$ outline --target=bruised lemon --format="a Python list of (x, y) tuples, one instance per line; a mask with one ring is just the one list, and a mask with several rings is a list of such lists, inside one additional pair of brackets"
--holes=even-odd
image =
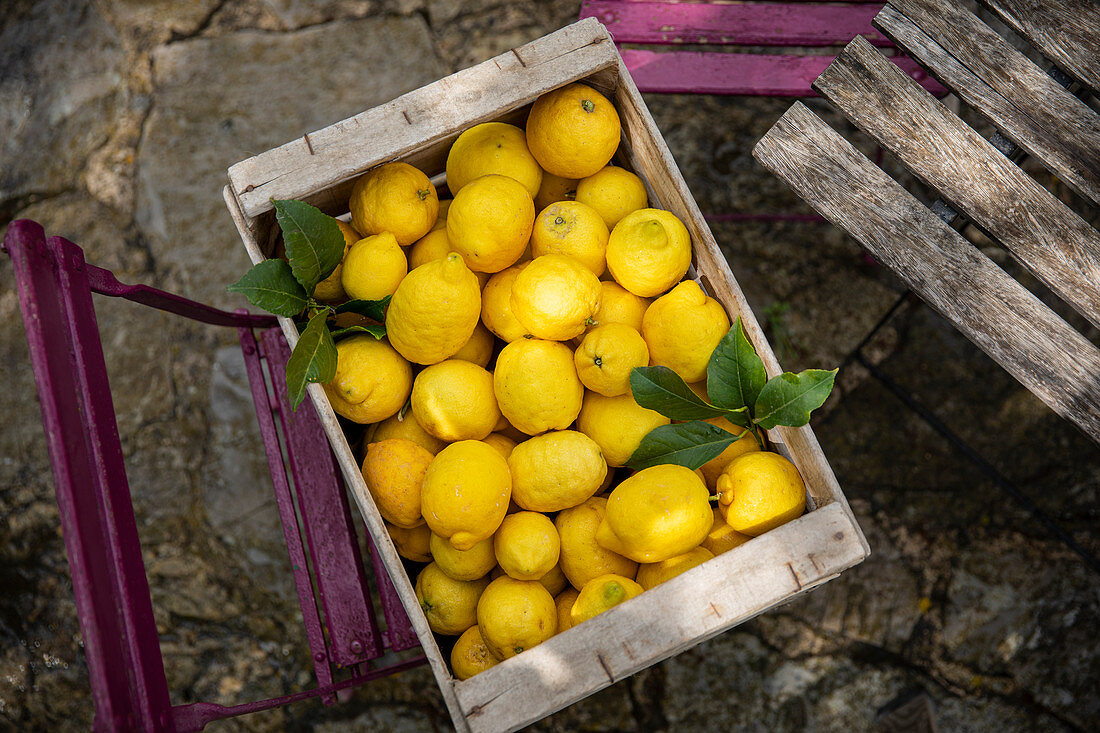
[(610, 235), (606, 255), (608, 268), (615, 281), (639, 297), (652, 297), (665, 292), (684, 277), (691, 263), (691, 242), (687, 229), (677, 217), (668, 211), (649, 208), (633, 211), (616, 224)]
[(635, 367), (647, 367), (650, 363), (650, 354), (645, 340), (633, 327), (619, 323), (609, 323), (595, 328), (586, 335), (574, 355), (578, 376), (586, 388), (602, 395), (612, 397), (630, 392), (630, 374)]
[(547, 254), (564, 254), (575, 258), (591, 270), (597, 277), (603, 274), (606, 268), (606, 248), (609, 236), (609, 230), (598, 213), (587, 205), (574, 201), (561, 201), (549, 205), (538, 214), (533, 227), (531, 239), (531, 252), (534, 259)]
[(593, 579), (586, 583), (578, 595), (571, 610), (571, 625), (575, 626), (642, 593), (644, 589), (641, 585), (627, 577), (613, 574), (606, 574)]
[(599, 278), (575, 257), (559, 254), (547, 254), (536, 258), (519, 273), (511, 287), (511, 309), (519, 323), (536, 338), (558, 341), (569, 340), (583, 333), (598, 308), (601, 291)]
[(408, 265), (405, 253), (398, 244), (395, 236), (388, 231), (359, 240), (348, 251), (344, 259), (341, 280), (342, 286), (348, 298), (370, 300), (378, 300), (393, 294), (401, 281), (407, 274)]
[(544, 173), (528, 149), (524, 131), (516, 126), (499, 122), (488, 122), (471, 127), (459, 135), (449, 151), (446, 163), (447, 185), (452, 194), (457, 194), (465, 185), (482, 176), (490, 174), (500, 174), (516, 180), (525, 187), (532, 198), (538, 194)]
[(410, 362), (427, 365), (435, 364), (451, 357), (465, 345), (473, 333), (479, 319), (481, 308), (481, 296), (478, 281), (458, 254), (453, 253), (416, 268), (402, 280), (391, 300), (386, 315), (387, 336), (395, 349)]
[(647, 193), (643, 182), (636, 174), (619, 167), (608, 165), (594, 174), (579, 181), (576, 186), (575, 193), (576, 200), (589, 206), (599, 214), (610, 230), (623, 218), (630, 213), (648, 206)]
[(553, 512), (575, 506), (592, 496), (602, 485), (608, 470), (598, 445), (587, 436), (572, 429), (548, 432), (520, 443), (512, 451), (508, 459), (513, 478), (512, 498), (521, 508), (541, 512)]
[(494, 373), (494, 390), (501, 412), (512, 426), (529, 435), (536, 435), (549, 430), (561, 430), (569, 427), (581, 412), (584, 389), (576, 373), (572, 351), (560, 342), (535, 339), (518, 339), (504, 347), (498, 355)]
[(805, 484), (796, 468), (787, 458), (773, 452), (758, 451), (744, 454), (733, 460), (719, 477), (717, 483), (719, 506), (725, 515), (727, 523), (737, 532), (755, 537), (800, 516), (806, 507)]
[(387, 522), (402, 528), (411, 528), (423, 522), (420, 507), (421, 488), (426, 470), (434, 455), (414, 442), (403, 439), (389, 439), (368, 444), (361, 470), (366, 485), (381, 515)]
[(603, 547), (642, 563), (656, 563), (687, 552), (701, 543), (711, 528), (713, 515), (709, 500), (710, 494), (702, 480), (694, 471), (679, 465), (663, 464), (641, 470), (618, 485), (609, 496), (605, 515), (596, 532), (596, 541)]
[(652, 364), (670, 368), (689, 384), (705, 379), (711, 354), (730, 329), (730, 321), (722, 305), (716, 300), (707, 296), (696, 282), (689, 280), (677, 285), (668, 293), (656, 299), (644, 313), (642, 334), (648, 346)]
[(538, 581), (524, 581), (505, 576), (493, 580), (482, 594), (477, 606), (477, 623), (487, 647), (497, 658), (504, 659), (512, 657), (549, 639), (557, 632), (557, 612), (554, 598)]
[(365, 424), (383, 420), (398, 412), (408, 398), (412, 384), (412, 370), (410, 365), (386, 339), (378, 339), (365, 334), (344, 339), (337, 343), (337, 365), (335, 378), (322, 386), (335, 412), (354, 422)]
[(461, 634), (452, 649), (450, 657), (451, 667), (456, 679), (465, 680), (474, 676), (499, 663), (498, 659), (491, 653), (485, 643), (478, 626), (474, 625)]
[(444, 573), (434, 561), (420, 572), (415, 583), (415, 594), (432, 630), (439, 634), (457, 636), (477, 623), (476, 611), (479, 598), (489, 583), (488, 577), (472, 581), (455, 580)]
[(529, 149), (544, 170), (557, 176), (578, 179), (595, 174), (610, 161), (619, 145), (622, 122), (613, 104), (599, 92), (584, 84), (574, 83), (542, 95), (533, 103), (526, 125), (526, 136)]
[(675, 556), (659, 562), (642, 564), (639, 568), (636, 580), (644, 589), (648, 590), (713, 558), (714, 554), (708, 549), (698, 546), (683, 554)]
[(511, 491), (511, 477), (507, 462), (494, 448), (480, 441), (466, 440), (449, 445), (438, 453), (429, 466), (422, 485), (421, 502), (423, 516), (433, 532), (449, 540), (456, 549), (469, 550), (477, 543), (492, 536), (503, 520), (506, 513)]
[(470, 269), (479, 272), (494, 273), (513, 265), (525, 251), (531, 234), (535, 213), (532, 196), (523, 185), (511, 177), (490, 173), (467, 184), (457, 193), (448, 212), (446, 231), (453, 251), (461, 255)]
[(439, 204), (436, 189), (424, 173), (403, 161), (384, 164), (366, 173), (357, 180), (350, 195), (349, 204), (353, 228), (367, 237), (389, 231), (401, 246), (412, 244), (430, 231), (438, 216)]

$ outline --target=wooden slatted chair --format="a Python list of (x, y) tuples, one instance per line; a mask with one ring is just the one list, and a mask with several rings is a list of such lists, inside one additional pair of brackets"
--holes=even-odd
[[(997, 148), (892, 65), (864, 38), (855, 38), (815, 82), (813, 87), (920, 178), (939, 191), (946, 203), (997, 241), (1095, 328), (1100, 328), (1100, 233), (1006, 157), (1018, 145), (1083, 197), (1100, 205), (1100, 116), (1052, 77), (1075, 80), (1094, 91), (1100, 88), (1100, 7), (1096, 3), (1050, 0), (1040, 4), (1011, 0), (984, 0), (988, 6), (1060, 67), (1045, 72), (967, 9), (947, 0), (891, 0), (873, 23), (976, 110), (993, 122), (1009, 141)], [(923, 299), (1055, 411), (1100, 443), (1100, 350), (960, 234), (875, 165), (803, 105), (796, 103), (755, 147), (754, 156), (823, 215), (850, 233), (880, 262), (890, 267)]]
[[(388, 575), (371, 547), (372, 570), (378, 586), (385, 630), (375, 616), (349, 504), (336, 463), (312, 403), (308, 400), (294, 413), (288, 406), (284, 372), (289, 349), (273, 317), (220, 311), (144, 285), (123, 285), (108, 271), (86, 263), (81, 248), (66, 239), (50, 237), (34, 221), (20, 220), (8, 226), (3, 249), (11, 256), (38, 391), (94, 701), (95, 730), (197, 731), (213, 720), (259, 711), (313, 697), (334, 704), (338, 691), (424, 663), (418, 641)], [(273, 482), (318, 687), (295, 694), (227, 707), (206, 702), (172, 706), (165, 674), (91, 293), (118, 297), (212, 325), (237, 328)], [(265, 328), (258, 340), (252, 329)]]

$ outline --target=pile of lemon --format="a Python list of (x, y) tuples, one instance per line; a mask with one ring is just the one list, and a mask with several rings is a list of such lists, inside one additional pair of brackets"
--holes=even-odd
[[(670, 420), (635, 403), (628, 380), (633, 367), (667, 365), (705, 396), (706, 361), (731, 324), (722, 306), (685, 277), (691, 260), (690, 233), (671, 212), (650, 208), (640, 177), (610, 162), (620, 143), (620, 121), (613, 103), (586, 85), (572, 84), (537, 99), (523, 128), (495, 121), (464, 131), (453, 143), (446, 162), (447, 186), (454, 199), (441, 201), (427, 175), (406, 163), (385, 163), (359, 178), (350, 197), (351, 225), (341, 224), (348, 245), (342, 265), (314, 293), (326, 300), (391, 298), (385, 320), (387, 339), (358, 336), (339, 341), (337, 377), (324, 387), (338, 415), (370, 426), (361, 472), (401, 556), (423, 564), (414, 589), (433, 631), (458, 637), (450, 657), (456, 678), (465, 679), (802, 513), (804, 489), (797, 470), (747, 436), (698, 471), (665, 464), (627, 475), (623, 466), (648, 432)], [(769, 487), (759, 502), (752, 499), (764, 481)], [(742, 429), (716, 419), (728, 431)]]

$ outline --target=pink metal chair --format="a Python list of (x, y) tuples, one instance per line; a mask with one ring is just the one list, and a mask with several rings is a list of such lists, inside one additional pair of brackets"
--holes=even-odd
[[(96, 730), (197, 731), (213, 720), (259, 711), (316, 696), (333, 705), (337, 691), (425, 663), (417, 638), (386, 572), (371, 550), (371, 558), (386, 629), (376, 619), (347, 496), (315, 410), (308, 400), (294, 413), (288, 408), (284, 372), (289, 350), (272, 317), (221, 311), (151, 287), (121, 284), (110, 271), (86, 263), (81, 248), (62, 237), (47, 237), (39, 223), (21, 219), (9, 225), (2, 247), (11, 256), (39, 396), (93, 694)], [(172, 706), (165, 675), (91, 293), (118, 297), (205, 323), (238, 329), (318, 684), (317, 688), (273, 699), (227, 706), (204, 702)], [(252, 329), (266, 328), (257, 339)]]

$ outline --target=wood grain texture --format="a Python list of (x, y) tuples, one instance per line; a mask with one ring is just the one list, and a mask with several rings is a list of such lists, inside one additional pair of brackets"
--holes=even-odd
[(513, 731), (571, 703), (753, 617), (782, 600), (788, 600), (834, 577), (836, 573), (864, 559), (857, 544), (840, 541), (858, 530), (842, 507), (835, 503), (782, 526), (666, 582), (456, 686), (456, 692), (474, 733)]
[[(967, 66), (968, 59), (959, 59), (947, 52), (913, 22), (889, 4), (875, 18), (875, 24), (909, 54), (931, 70), (933, 75), (994, 124), (1009, 138), (1040, 161), (1052, 172), (1085, 197), (1100, 204), (1100, 118), (1086, 108), (1082, 113), (1083, 123), (1068, 131), (1066, 121), (1052, 111), (1059, 105), (1050, 105), (1040, 96), (1020, 96), (1010, 99), (991, 87)], [(1093, 129), (1093, 134), (1080, 134), (1082, 130)]]
[(1048, 58), (1095, 91), (1100, 91), (1100, 4), (1093, 0), (978, 0), (993, 11), (1017, 33), (1030, 41)]
[(517, 49), (413, 91), (334, 125), (309, 133), (309, 144), (303, 137), (229, 167), (229, 181), (247, 217), (252, 218), (271, 209), (271, 198), (304, 198), (347, 181), (378, 164), (423, 149), (453, 133), (488, 120), (486, 109), (497, 115), (522, 106), (549, 90), (615, 65), (618, 57), (609, 35), (597, 21), (588, 18)]
[(877, 260), (891, 269), (937, 311), (1056, 412), (1074, 423), (1100, 444), (1100, 351), (1081, 335), (836, 133), (800, 103), (794, 105), (754, 148), (754, 156), (824, 216), (856, 238)]
[(827, 98), (861, 129), (873, 137), (919, 177), (938, 190), (950, 204), (999, 241), (1049, 287), (1100, 328), (1100, 234), (1038, 184), (953, 113), (902, 74), (863, 39), (856, 38), (814, 84), (817, 91)]

